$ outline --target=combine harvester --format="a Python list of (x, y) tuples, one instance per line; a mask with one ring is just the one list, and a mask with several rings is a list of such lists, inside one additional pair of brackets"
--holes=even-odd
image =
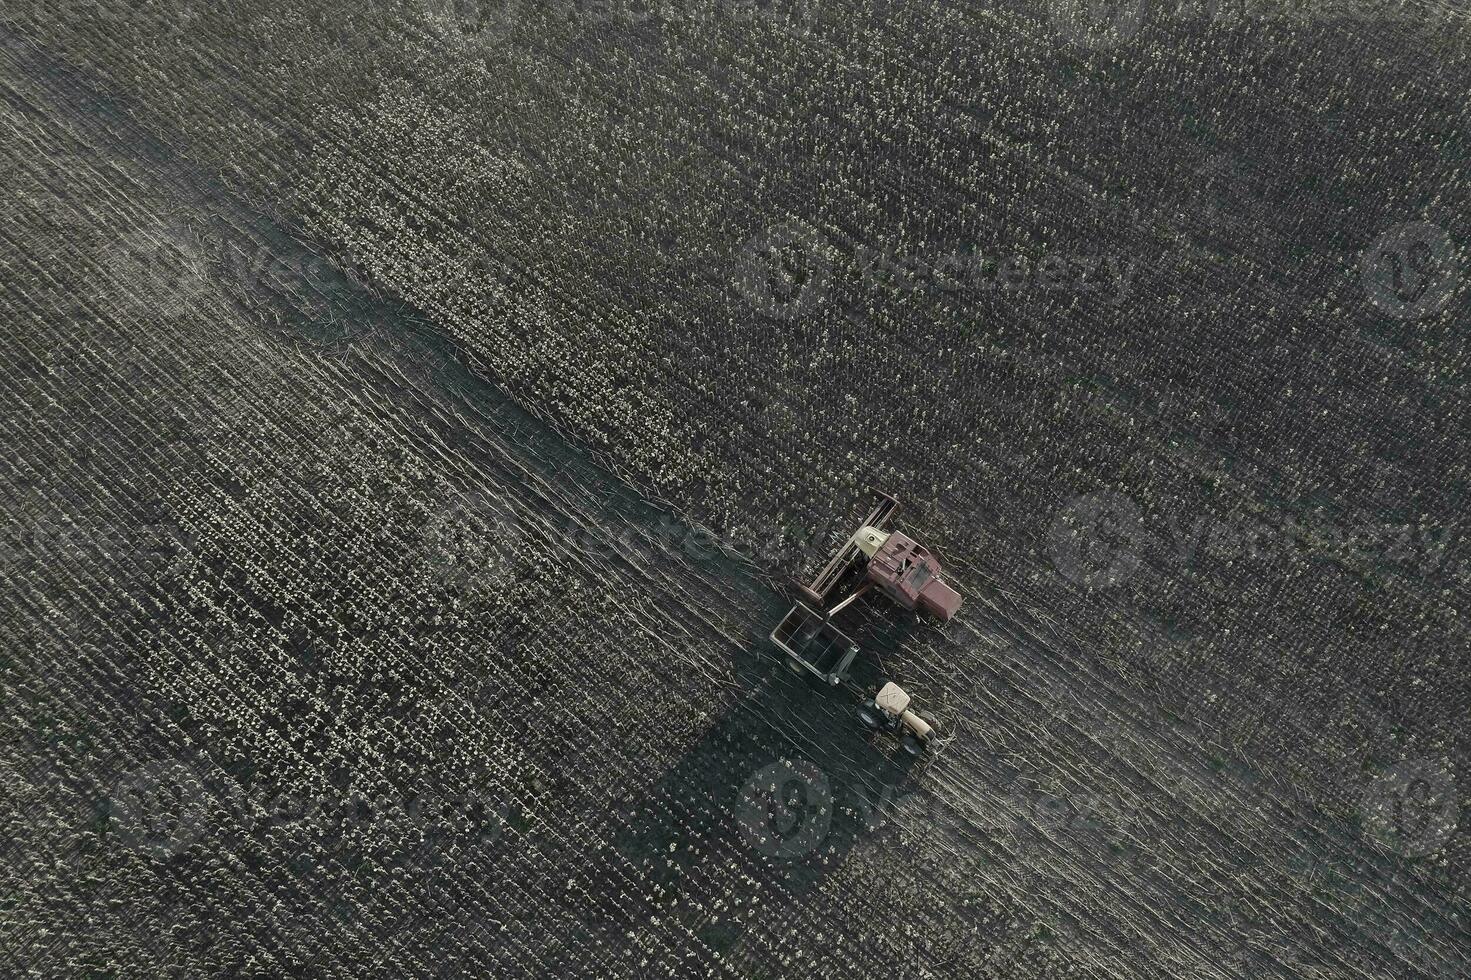
[[(810, 585), (798, 585), (802, 594), (811, 604), (799, 600), (769, 635), (774, 644), (785, 653), (789, 666), (797, 673), (813, 676), (831, 686), (843, 685), (861, 648), (833, 624), (835, 616), (875, 589), (905, 610), (920, 611), (947, 622), (960, 607), (963, 598), (943, 580), (941, 564), (931, 552), (906, 535), (882, 528), (899, 507), (896, 497), (882, 493), (879, 500), (862, 524), (829, 560)], [(934, 736), (933, 720), (910, 709), (910, 696), (896, 684), (888, 682), (859, 709), (859, 717), (870, 729), (902, 733), (902, 747), (913, 756), (926, 753)], [(852, 592), (828, 608), (828, 599), (851, 574), (860, 571), (862, 575)]]

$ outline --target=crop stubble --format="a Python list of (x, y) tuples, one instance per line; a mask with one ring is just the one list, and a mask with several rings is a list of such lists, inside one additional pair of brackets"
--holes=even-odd
[[(1078, 971), (1225, 972), (1262, 908), (1292, 909), (1245, 954), (1253, 970), (1293, 971), (1291, 955), (1343, 972), (1360, 956), (1404, 958), (1403, 924), (1366, 930), (1364, 905), (1431, 922), (1450, 887), (1364, 865), (1346, 829), (1367, 775), (1408, 755), (1464, 759), (1465, 635), (1451, 596), (1466, 587), (1462, 556), (1389, 568), (1291, 551), (1257, 557), (1206, 551), (1184, 570), (1157, 534), (1126, 583), (1090, 593), (1050, 568), (1046, 533), (1076, 492), (1122, 492), (1158, 521), (1356, 512), (1450, 523), (1464, 508), (1463, 291), (1440, 317), (1396, 323), (1364, 298), (1348, 257), (1397, 219), (1465, 210), (1464, 149), (1435, 131), (1452, 111), (1466, 59), (1454, 33), (1432, 45), (1438, 76), (1417, 68), (1398, 28), (1372, 38), (1314, 22), (1218, 31), (1164, 64), (1077, 60), (1032, 13), (898, 13), (868, 37), (829, 10), (804, 34), (710, 21), (615, 33), (620, 43), (595, 45), (579, 23), (446, 46), (414, 9), (374, 8), (355, 20), (273, 4), (204, 12), (163, 38), (125, 17), (105, 32), (68, 22), (48, 24), (45, 41), (136, 99), (130, 107), (253, 200), (272, 200), (366, 279), (408, 301), (514, 395), (635, 484), (741, 539), (769, 521), (820, 527), (870, 479), (900, 494), (979, 595), (955, 635), (911, 637), (898, 669), (967, 726), (965, 739), (927, 775), (941, 830), (903, 844), (857, 840), (812, 886), (824, 901), (754, 913), (731, 955), (746, 971), (789, 972), (802, 952), (828, 966), (899, 963), (899, 932), (858, 940), (862, 898), (912, 861), (945, 897), (935, 912), (903, 907), (914, 921), (968, 922), (963, 898), (979, 890), (1008, 920), (1078, 921), (1061, 946)], [(333, 609), (327, 667), (377, 695), (382, 645), (403, 644), (404, 703), (433, 702), (414, 673), (544, 608), (534, 648), (457, 662), (455, 678), (505, 663), (485, 697), (522, 709), (539, 698), (573, 734), (462, 745), (446, 760), (455, 719), (430, 718), (426, 744), (383, 777), (396, 787), (414, 771), (471, 773), (503, 759), (520, 794), (548, 769), (536, 806), (595, 810), (610, 786), (549, 781), (569, 758), (581, 776), (612, 746), (647, 748), (666, 778), (640, 810), (652, 836), (701, 820), (745, 778), (739, 754), (692, 741), (713, 716), (734, 738), (760, 732), (752, 768), (783, 742), (710, 685), (670, 688), (669, 657), (725, 663), (706, 623), (659, 642), (682, 606), (672, 571), (659, 561), (618, 588), (585, 571), (585, 595), (502, 596), (425, 642), (416, 587)], [(227, 466), (192, 446), (184, 469), (265, 492), (182, 522), (237, 557), (252, 607), (297, 563), (306, 589), (324, 570), (290, 534), (322, 526), (309, 552), (332, 555), (345, 589), (376, 582), (384, 557), (408, 553), (378, 501), (434, 509), (486, 475), (440, 472), (455, 452), (421, 450), (424, 486), (394, 486), (414, 465), (373, 459), (428, 439), (404, 413), (377, 439), (359, 429), (389, 411), (331, 350), (257, 353), (243, 327), (200, 349), (221, 323), (183, 313), (213, 296), (129, 281), (104, 288), (101, 302), (128, 301), (136, 331), (160, 318), (178, 333), (146, 336), (130, 397), (189, 404), (161, 381), (201, 370), (211, 424), (233, 434)], [(965, 243), (1127, 254), (1142, 267), (1134, 300), (1115, 310), (1085, 295), (887, 294), (852, 278), (842, 260), (864, 244)], [(1115, 786), (1149, 842), (1144, 865), (1091, 853), (1098, 839), (1049, 835), (1001, 850), (949, 825), (1015, 781), (1012, 769), (1052, 779), (1062, 800)], [(163, 632), (158, 655), (78, 681), (117, 694), (142, 677), (172, 702), (221, 717), (244, 709), (212, 688), (229, 675), (270, 704), (297, 682), (226, 653), (245, 607)], [(740, 244), (791, 218), (818, 230), (816, 264), (834, 267), (812, 307), (787, 320), (752, 311), (734, 281)], [(613, 844), (528, 849), (515, 887), (544, 888), (565, 868), (625, 888), (586, 899), (603, 908), (643, 892), (660, 861), (634, 841), (631, 858)], [(719, 945), (676, 914), (602, 939), (607, 970)], [(710, 898), (769, 888), (727, 825), (670, 880), (703, 880)], [(1244, 159), (1238, 173), (1289, 173), (1204, 210), (1165, 161)], [(1195, 729), (1117, 721), (1142, 690), (1229, 745), (1212, 751)], [(1259, 771), (1300, 786), (1322, 815), (1262, 805)], [(293, 482), (325, 481), (333, 507), (273, 529), (262, 517), (305, 505)], [(133, 224), (155, 230), (162, 201), (126, 220), (108, 210), (76, 222), (100, 242)], [(526, 969), (568, 933), (556, 923), (495, 955)], [(442, 929), (480, 905), (467, 867), (437, 908)], [(845, 780), (865, 781), (834, 745), (836, 724), (800, 738)], [(787, 914), (849, 939), (830, 949), (793, 940)], [(1023, 927), (1003, 971), (1048, 970)], [(11, 234), (32, 249), (56, 240), (34, 207)], [(231, 734), (231, 751), (247, 758), (274, 746), (261, 724)], [(131, 432), (112, 421), (104, 445), (145, 446), (161, 429), (153, 419)], [(1283, 72), (1311, 60), (1301, 99), (1273, 100)], [(105, 610), (109, 590), (62, 576), (44, 595), (94, 595)], [(629, 691), (656, 692), (681, 710), (640, 716)], [(392, 948), (421, 969), (428, 937), (405, 931)], [(582, 907), (559, 893), (523, 899), (546, 915)], [(1396, 73), (1355, 72), (1375, 49), (1395, 57)], [(1358, 869), (1346, 885), (1301, 870), (1345, 863)], [(1464, 868), (1464, 831), (1443, 846), (1440, 864)], [(1321, 127), (1323, 100), (1354, 110), (1328, 134)], [(1315, 838), (1284, 862), (1284, 838), (1307, 825)], [(323, 459), (311, 477), (281, 471), (296, 455)], [(1240, 758), (1253, 775), (1223, 782), (1220, 760)], [(24, 345), (39, 364), (52, 347), (43, 331)], [(60, 429), (39, 421), (37, 442), (66, 445)], [(631, 675), (610, 686), (598, 650)], [(304, 778), (305, 761), (285, 759), (277, 779)], [(568, 505), (535, 500), (532, 525)], [(97, 370), (116, 373), (116, 331)], [(1268, 139), (1236, 120), (1271, 119)], [(494, 731), (486, 706), (464, 724)], [(1200, 903), (1243, 910), (1224, 923)], [(58, 284), (53, 306), (87, 293)], [(723, 626), (740, 640), (756, 615)], [(58, 328), (33, 304), (36, 331)], [(349, 889), (347, 908), (377, 907)], [(251, 49), (230, 39), (248, 21)], [(1232, 114), (1210, 114), (1230, 89)]]

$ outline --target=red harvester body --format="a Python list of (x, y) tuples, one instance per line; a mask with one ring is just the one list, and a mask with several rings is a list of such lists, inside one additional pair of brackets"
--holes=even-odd
[(929, 551), (907, 536), (898, 532), (892, 532), (868, 563), (866, 576), (892, 600), (904, 608), (923, 611), (942, 621), (948, 621), (961, 606), (961, 595), (942, 580), (940, 563)]

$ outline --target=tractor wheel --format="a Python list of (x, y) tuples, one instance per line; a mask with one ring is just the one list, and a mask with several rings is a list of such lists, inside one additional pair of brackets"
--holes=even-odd
[(924, 756), (928, 749), (927, 740), (922, 739), (907, 730), (901, 738), (901, 745), (904, 751), (916, 758)]
[(882, 711), (871, 700), (858, 708), (858, 716), (863, 725), (871, 730), (876, 731), (886, 727), (886, 721)]

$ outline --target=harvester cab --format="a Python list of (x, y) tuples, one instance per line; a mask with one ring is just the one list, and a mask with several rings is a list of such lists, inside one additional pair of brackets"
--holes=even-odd
[[(874, 588), (903, 609), (925, 613), (943, 622), (949, 620), (961, 606), (962, 598), (944, 579), (939, 558), (905, 534), (883, 529), (898, 507), (898, 499), (882, 493), (870, 513), (809, 584), (798, 585), (806, 602), (798, 601), (770, 634), (772, 642), (786, 655), (788, 666), (798, 673), (813, 676), (835, 688), (849, 679), (849, 669), (860, 652), (859, 645), (838, 629), (832, 620)], [(933, 723), (909, 708), (909, 695), (890, 681), (860, 708), (860, 718), (869, 728), (903, 734), (903, 748), (916, 755), (927, 750), (934, 735)], [(834, 604), (828, 601), (855, 572), (861, 572), (849, 593)]]
[(940, 578), (942, 570), (939, 562), (929, 551), (907, 536), (897, 532), (884, 532), (872, 527), (863, 527), (857, 537), (856, 544), (867, 559), (867, 577), (892, 600), (904, 608), (923, 611), (942, 621), (949, 621), (961, 604), (961, 596)]

